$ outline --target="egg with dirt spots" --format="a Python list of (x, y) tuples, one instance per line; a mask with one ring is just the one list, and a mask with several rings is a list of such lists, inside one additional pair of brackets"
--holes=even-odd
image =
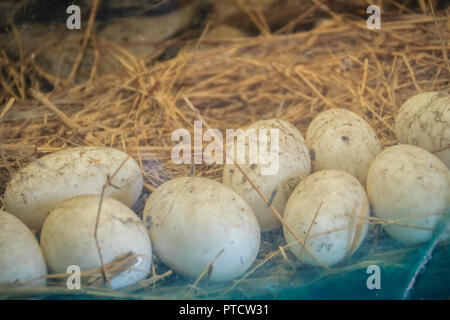
[[(340, 262), (355, 252), (366, 237), (368, 230), (370, 211), (368, 198), (364, 188), (356, 178), (344, 171), (330, 170), (323, 170), (313, 174), (300, 183), (292, 193), (286, 205), (284, 216), (285, 221), (301, 241), (306, 241), (306, 247), (310, 253), (299, 244), (294, 244), (289, 247), (296, 257), (304, 263), (314, 265), (331, 266)], [(295, 243), (296, 239), (286, 226), (282, 227), (287, 244)]]
[(152, 247), (147, 231), (142, 221), (124, 204), (112, 198), (104, 197), (100, 206), (101, 195), (83, 195), (72, 198), (61, 203), (51, 211), (43, 226), (41, 234), (41, 246), (51, 273), (66, 273), (67, 268), (72, 265), (78, 266), (82, 272), (101, 268), (101, 262), (96, 243), (95, 234), (98, 213), (100, 208), (100, 213), (97, 229), (97, 238), (104, 265), (129, 255), (128, 259), (123, 261), (123, 266), (116, 265), (117, 270), (110, 270), (108, 274), (112, 288), (116, 289), (133, 284), (147, 277), (150, 272), (152, 257)]
[(416, 95), (408, 99), (401, 107), (395, 121), (395, 133), (399, 142), (403, 144), (410, 144), (418, 146), (431, 152), (445, 163), (448, 168), (450, 168), (450, 95), (440, 92), (424, 92)]
[(251, 266), (257, 255), (260, 245), (260, 230), (256, 219), (251, 209), (245, 201), (235, 192), (221, 183), (209, 179), (198, 177), (185, 177), (171, 180), (161, 185), (151, 194), (146, 203), (143, 218), (149, 227), (151, 240), (156, 254), (164, 263), (177, 272), (195, 280), (205, 271), (204, 278), (214, 282), (228, 281), (241, 275)]
[[(282, 215), (287, 200), (292, 191), (302, 179), (306, 178), (311, 173), (311, 163), (309, 151), (302, 135), (296, 128), (286, 121), (278, 119), (256, 121), (245, 132), (241, 132), (232, 148), (236, 160), (245, 173), (255, 184), (278, 212)], [(235, 164), (226, 164), (223, 171), (223, 183), (235, 191), (249, 204), (256, 216), (262, 231), (269, 231), (280, 227), (281, 223), (275, 213), (268, 206)], [(261, 152), (266, 152), (266, 157), (261, 157)], [(241, 155), (243, 161), (238, 160)]]
[(112, 185), (106, 188), (105, 195), (116, 199), (129, 206), (133, 205), (138, 198), (142, 190), (143, 180), (140, 168), (136, 161), (123, 152), (112, 148), (102, 147), (79, 147), (62, 150), (45, 156), (32, 162), (17, 172), (8, 185), (5, 192), (5, 206), (7, 211), (13, 214), (21, 220), (31, 229), (40, 231), (48, 212), (61, 202), (72, 197), (85, 194), (101, 194), (103, 186), (112, 175), (117, 171), (116, 175), (112, 178)]
[(382, 146), (375, 132), (365, 120), (355, 113), (349, 110), (336, 108), (325, 111), (316, 116), (307, 129), (306, 140), (313, 156), (312, 163), (313, 171), (330, 169), (346, 171), (354, 176), (365, 186), (367, 174), (370, 164), (378, 153), (382, 151)]
[(369, 170), (367, 182), (368, 194), (375, 216), (386, 222), (385, 229), (389, 235), (405, 245), (415, 245), (429, 241), (439, 220), (449, 207), (450, 195), (450, 174), (448, 169), (442, 161), (427, 150), (411, 145), (397, 145), (386, 149), (376, 157)]
[(0, 285), (9, 285), (13, 284), (31, 286), (44, 286), (46, 281), (43, 277), (47, 274), (46, 265), (40, 247), (35, 237), (25, 224), (14, 216), (7, 212), (0, 210)]

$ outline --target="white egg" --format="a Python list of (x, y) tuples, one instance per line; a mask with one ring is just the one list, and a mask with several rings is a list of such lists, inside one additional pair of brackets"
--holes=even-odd
[[(5, 191), (5, 209), (20, 219), (31, 229), (40, 231), (48, 212), (61, 202), (78, 195), (89, 194), (100, 194), (109, 176), (113, 175), (127, 157), (125, 153), (112, 148), (100, 147), (78, 147), (59, 151), (43, 157), (31, 163), (19, 171), (10, 182)], [(107, 188), (105, 195), (116, 199), (131, 207), (142, 192), (143, 180), (138, 163), (129, 157), (112, 181), (113, 186)]]
[(418, 146), (432, 152), (446, 164), (450, 169), (450, 96), (442, 92), (425, 92), (416, 95), (410, 98), (402, 105), (396, 118), (395, 127), (396, 136), (399, 142), (403, 144), (410, 144)]
[[(292, 191), (302, 179), (306, 178), (311, 173), (311, 164), (309, 152), (304, 139), (300, 132), (288, 122), (276, 119), (258, 121), (247, 129), (254, 129), (258, 134), (261, 129), (266, 129), (270, 136), (270, 129), (278, 130), (279, 134), (279, 143), (276, 163), (277, 169), (274, 173), (264, 174), (263, 170), (269, 166), (263, 163), (251, 164), (248, 160), (243, 164), (239, 164), (246, 174), (255, 184), (276, 209), (282, 215), (287, 200)], [(235, 191), (249, 204), (256, 216), (262, 231), (269, 231), (280, 227), (281, 223), (275, 214), (261, 198), (257, 192), (247, 180), (239, 169), (233, 164), (228, 164), (224, 166), (223, 175), (223, 183)], [(264, 150), (270, 150), (272, 156), (275, 155), (276, 150), (269, 147), (270, 138), (265, 141), (256, 136), (256, 139), (250, 138), (245, 143), (245, 147), (246, 153), (249, 153), (249, 144), (253, 142), (260, 145), (257, 147)]]
[(45, 285), (45, 278), (40, 278), (47, 274), (46, 265), (39, 245), (35, 237), (25, 224), (11, 214), (4, 211), (0, 210), (0, 284), (12, 284), (17, 282), (20, 284), (30, 286), (38, 286)]
[(253, 263), (257, 255), (260, 244), (260, 230), (256, 219), (251, 209), (247, 204), (237, 193), (220, 183), (205, 178), (195, 177), (188, 177), (174, 179), (161, 185), (152, 193), (147, 202), (144, 211), (144, 221), (150, 225), (150, 234), (152, 243), (157, 256), (166, 264), (177, 272), (194, 279), (198, 277), (212, 265), (206, 278), (214, 282), (227, 281), (242, 275)]
[[(82, 272), (100, 268), (101, 262), (94, 235), (99, 205), (101, 196), (95, 195), (83, 195), (72, 198), (61, 203), (51, 211), (43, 226), (41, 234), (41, 246), (50, 270), (55, 273), (66, 273), (68, 267), (72, 265), (78, 266)], [(150, 271), (152, 256), (152, 248), (146, 228), (140, 219), (124, 204), (114, 199), (105, 197), (102, 203), (97, 233), (100, 248), (104, 263), (107, 264), (118, 258), (130, 253), (136, 256), (136, 262), (129, 268), (111, 279), (112, 289), (117, 289), (134, 283), (147, 277)]]
[[(355, 252), (367, 235), (370, 212), (369, 202), (365, 190), (359, 181), (351, 175), (343, 171), (331, 170), (323, 170), (310, 175), (307, 179), (301, 182), (292, 193), (286, 205), (284, 216), (285, 221), (302, 241), (306, 239), (306, 246), (316, 258), (314, 258), (299, 244), (291, 245), (290, 249), (303, 263), (315, 265), (326, 265), (330, 266), (338, 263)], [(295, 242), (296, 238), (289, 232), (288, 228), (283, 226), (284, 234), (287, 244)]]
[(386, 220), (396, 220), (397, 224), (388, 224), (384, 227), (388, 234), (405, 245), (416, 245), (429, 240), (438, 221), (449, 206), (450, 194), (450, 174), (446, 165), (435, 156), (424, 149), (410, 145), (397, 145), (386, 149), (376, 157), (369, 170), (367, 182), (368, 193), (374, 214), (379, 218)]
[(378, 153), (382, 151), (382, 146), (374, 131), (366, 121), (354, 112), (344, 109), (330, 109), (319, 114), (311, 123), (308, 128), (306, 136), (306, 140), (312, 155), (312, 163), (313, 171), (316, 171), (328, 169), (343, 170), (353, 175), (365, 186), (367, 174), (370, 164)]

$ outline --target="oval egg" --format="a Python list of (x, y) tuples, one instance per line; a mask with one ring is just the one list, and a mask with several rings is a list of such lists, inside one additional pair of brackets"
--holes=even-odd
[(0, 284), (12, 284), (17, 282), (31, 286), (38, 286), (45, 285), (45, 278), (38, 279), (47, 274), (46, 266), (41, 249), (35, 237), (25, 224), (10, 213), (0, 210)]
[[(240, 151), (247, 153), (245, 163), (238, 163), (245, 173), (255, 184), (276, 209), (282, 215), (287, 200), (292, 191), (302, 179), (306, 178), (311, 173), (311, 164), (309, 152), (304, 139), (300, 132), (288, 122), (276, 119), (258, 121), (249, 127), (246, 133), (253, 129), (256, 134), (245, 141), (245, 147)], [(273, 211), (269, 208), (239, 169), (233, 164), (226, 164), (223, 171), (223, 183), (235, 191), (250, 205), (258, 220), (262, 231), (269, 231), (280, 227), (281, 223)], [(260, 150), (267, 150), (273, 161), (250, 163), (248, 154), (252, 149), (256, 151), (255, 145)], [(272, 135), (271, 130), (278, 130), (278, 150), (272, 147)], [(260, 138), (261, 129), (266, 130), (269, 136), (266, 140)], [(239, 146), (235, 145), (234, 150), (238, 157)], [(245, 133), (241, 133), (240, 137), (245, 137)]]
[(237, 193), (220, 183), (205, 178), (195, 177), (186, 177), (171, 180), (158, 187), (148, 198), (144, 211), (144, 221), (149, 224), (151, 240), (157, 256), (172, 269), (192, 279), (196, 279), (205, 271), (209, 269), (207, 278), (214, 282), (228, 281), (243, 274), (255, 260), (260, 246), (260, 230), (256, 219), (251, 209), (247, 204)]
[(386, 149), (376, 157), (369, 170), (367, 182), (368, 194), (375, 216), (384, 220), (397, 220), (397, 223), (390, 223), (384, 226), (387, 233), (394, 238), (405, 245), (416, 245), (430, 240), (434, 229), (438, 221), (448, 208), (450, 198), (450, 174), (446, 165), (435, 156), (424, 149), (411, 145), (397, 145)]
[[(100, 268), (101, 262), (94, 237), (101, 196), (95, 195), (83, 195), (72, 198), (61, 203), (51, 211), (43, 226), (41, 234), (41, 246), (50, 270), (54, 273), (66, 273), (67, 267), (73, 265), (78, 266), (82, 272)], [(150, 272), (152, 257), (152, 248), (146, 228), (140, 219), (124, 204), (112, 198), (104, 197), (101, 206), (100, 217), (98, 221), (97, 237), (104, 264), (110, 263), (114, 260), (131, 253), (132, 257), (128, 260), (129, 268), (124, 268), (124, 272), (116, 271), (115, 275), (109, 274), (112, 288), (116, 289), (130, 285), (147, 277)]]
[[(369, 202), (364, 188), (356, 178), (344, 171), (330, 170), (323, 170), (313, 174), (300, 183), (292, 193), (286, 205), (284, 216), (285, 221), (302, 241), (306, 240), (306, 247), (312, 252), (312, 256), (298, 244), (291, 245), (290, 249), (299, 260), (306, 264), (331, 266), (338, 263), (355, 252), (367, 235), (370, 212)], [(295, 242), (295, 238), (289, 231), (286, 226), (283, 226), (284, 235), (287, 244)]]
[(331, 109), (321, 113), (315, 117), (307, 129), (306, 140), (312, 155), (312, 166), (314, 171), (330, 169), (346, 171), (357, 178), (365, 186), (367, 174), (370, 164), (378, 153), (382, 151), (382, 146), (374, 131), (366, 121), (354, 112), (344, 109)]
[(22, 169), (12, 178), (5, 191), (5, 209), (20, 219), (31, 229), (40, 231), (48, 212), (62, 201), (82, 194), (101, 194), (103, 187), (107, 181), (108, 177), (112, 176), (126, 159), (124, 164), (113, 178), (112, 182), (113, 186), (106, 188), (105, 195), (116, 199), (131, 207), (142, 192), (143, 180), (139, 166), (136, 161), (119, 150), (103, 147), (78, 147), (55, 152), (32, 162)]
[(450, 96), (442, 92), (423, 92), (408, 99), (401, 107), (395, 121), (395, 131), (398, 141), (403, 144), (410, 144), (418, 146), (432, 152), (439, 158), (450, 168)]

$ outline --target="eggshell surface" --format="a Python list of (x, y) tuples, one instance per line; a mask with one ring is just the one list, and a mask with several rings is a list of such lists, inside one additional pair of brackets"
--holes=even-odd
[[(97, 195), (83, 195), (72, 198), (61, 203), (51, 211), (43, 226), (41, 234), (41, 246), (50, 270), (54, 273), (65, 273), (68, 267), (72, 265), (78, 266), (82, 272), (100, 268), (101, 262), (94, 235), (95, 231), (98, 212), (101, 197)], [(124, 204), (112, 198), (104, 197), (101, 206), (100, 216), (98, 222), (97, 237), (104, 264), (107, 264), (118, 258), (130, 253), (136, 258), (135, 263), (128, 269), (114, 277), (110, 276), (113, 289), (117, 289), (134, 283), (147, 277), (150, 272), (152, 257), (152, 247), (147, 231), (142, 221)]]
[(171, 180), (158, 187), (151, 195), (147, 201), (144, 211), (144, 220), (150, 227), (151, 240), (157, 255), (162, 261), (175, 271), (196, 280), (205, 270), (209, 270), (206, 278), (213, 282), (227, 281), (242, 275), (253, 263), (257, 255), (260, 244), (260, 230), (256, 219), (251, 209), (243, 199), (231, 189), (220, 183), (205, 178), (195, 177), (186, 177)]
[(6, 209), (21, 220), (31, 229), (38, 231), (42, 228), (46, 215), (50, 210), (63, 201), (79, 195), (88, 194), (101, 194), (103, 187), (107, 181), (119, 168), (125, 159), (127, 160), (113, 178), (112, 182), (113, 186), (106, 188), (105, 195), (116, 199), (129, 206), (133, 205), (140, 195), (143, 184), (143, 179), (138, 164), (131, 157), (127, 159), (127, 154), (113, 148), (97, 147), (79, 147), (59, 151), (43, 157), (29, 164), (23, 168), (12, 178), (5, 191), (5, 201)]
[(375, 216), (385, 220), (391, 220), (398, 223), (388, 223), (384, 227), (388, 234), (405, 245), (414, 245), (423, 243), (429, 240), (438, 221), (449, 206), (450, 188), (450, 174), (448, 169), (442, 161), (426, 150), (412, 145), (397, 145), (386, 149), (376, 157), (369, 170), (367, 182), (368, 194)]
[(424, 92), (416, 95), (410, 98), (402, 105), (396, 118), (395, 127), (396, 136), (399, 142), (403, 144), (410, 144), (418, 146), (431, 152), (445, 163), (448, 168), (450, 167), (450, 96), (442, 92), (435, 92)]
[(39, 245), (35, 237), (25, 224), (10, 213), (0, 210), (0, 284), (12, 284), (17, 282), (22, 285), (33, 286), (41, 286), (46, 284), (45, 278), (37, 279), (47, 274), (46, 265)]
[[(357, 179), (344, 171), (330, 170), (322, 170), (311, 175), (299, 184), (293, 192), (286, 205), (284, 216), (286, 222), (301, 240), (306, 239), (306, 245), (314, 256), (310, 255), (300, 244), (294, 244), (288, 248), (304, 263), (314, 265), (324, 265), (331, 266), (340, 262), (355, 252), (367, 235), (370, 212), (369, 203), (365, 190)], [(283, 229), (285, 238), (287, 244), (295, 242), (295, 238), (285, 225)]]
[[(255, 184), (282, 216), (288, 198), (292, 191), (298, 184), (301, 180), (306, 178), (311, 173), (311, 164), (310, 155), (304, 139), (300, 132), (288, 122), (278, 119), (272, 119), (270, 120), (262, 120), (255, 123), (248, 128), (256, 130), (264, 129), (268, 132), (272, 129), (278, 130), (279, 134), (279, 141), (277, 166), (278, 170), (272, 174), (263, 174), (262, 169), (268, 166), (262, 163), (252, 164), (248, 161), (243, 164), (239, 164), (246, 174)], [(235, 191), (249, 204), (256, 216), (262, 231), (268, 231), (276, 229), (280, 227), (281, 223), (278, 218), (272, 210), (260, 196), (240, 170), (233, 164), (228, 164), (224, 166), (223, 175), (223, 183)], [(259, 144), (258, 148), (272, 152), (277, 152), (269, 147), (270, 138), (265, 141), (258, 137), (255, 139), (250, 139), (246, 141), (245, 149), (248, 154), (250, 149), (249, 145), (253, 142)], [(235, 151), (237, 147), (235, 144)]]
[(382, 146), (374, 131), (366, 121), (354, 112), (346, 109), (331, 109), (321, 113), (313, 119), (307, 130), (306, 140), (312, 154), (312, 166), (314, 172), (321, 170), (333, 169), (346, 171), (354, 176), (365, 186), (367, 174), (370, 164), (378, 153), (382, 151)]

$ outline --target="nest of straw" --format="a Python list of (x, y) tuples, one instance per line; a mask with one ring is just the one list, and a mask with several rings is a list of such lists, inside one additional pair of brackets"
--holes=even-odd
[[(449, 90), (450, 70), (446, 39), (450, 32), (450, 19), (439, 12), (434, 15), (405, 14), (383, 20), (381, 30), (368, 30), (364, 21), (349, 19), (342, 15), (335, 15), (328, 21), (308, 31), (285, 35), (279, 34), (253, 38), (215, 40), (202, 37), (197, 40), (183, 41), (183, 47), (174, 59), (156, 62), (154, 56), (138, 58), (119, 46), (98, 38), (91, 44), (94, 60), (88, 80), (82, 83), (74, 82), (77, 66), (68, 80), (58, 79), (42, 71), (32, 58), (22, 56), (14, 62), (3, 52), (0, 56), (1, 75), (0, 100), (0, 194), (15, 171), (32, 161), (48, 153), (75, 146), (110, 146), (126, 152), (138, 161), (145, 178), (145, 190), (134, 210), (140, 215), (148, 194), (165, 181), (175, 177), (191, 175), (206, 177), (220, 181), (222, 169), (221, 165), (174, 165), (169, 158), (174, 143), (170, 140), (171, 132), (182, 127), (191, 130), (199, 114), (214, 129), (243, 128), (262, 118), (281, 118), (293, 124), (304, 134), (309, 123), (319, 112), (331, 108), (347, 108), (361, 115), (375, 129), (384, 146), (396, 144), (393, 125), (399, 106), (409, 97), (421, 91)], [(210, 284), (205, 281), (191, 281), (173, 273), (154, 258), (153, 276), (128, 290), (110, 291), (93, 286), (78, 290), (68, 290), (60, 280), (66, 275), (49, 276), (49, 286), (42, 288), (0, 288), (0, 297), (31, 297), (40, 298), (65, 296), (75, 298), (218, 298), (293, 297), (288, 295), (280, 296), (280, 288), (296, 289), (294, 297), (314, 297), (313, 292), (322, 292), (318, 297), (333, 297), (331, 291), (323, 293), (323, 288), (343, 280), (356, 279), (361, 286), (365, 284), (367, 266), (376, 264), (388, 271), (401, 289), (401, 275), (406, 275), (415, 253), (419, 254), (421, 248), (403, 248), (384, 236), (380, 225), (397, 222), (373, 219), (368, 222), (375, 226), (369, 237), (355, 255), (336, 267), (326, 270), (300, 265), (288, 251), (280, 231), (263, 235), (261, 251), (253, 267), (242, 278), (226, 284)], [(450, 271), (450, 262), (444, 245), (437, 251), (442, 263), (436, 265), (431, 277)], [(97, 72), (105, 54), (115, 60), (115, 70), (106, 74)], [(54, 85), (50, 92), (43, 92), (42, 79)], [(117, 263), (126, 269), (128, 257), (122, 257)], [(183, 97), (187, 97), (199, 112), (188, 107)], [(177, 39), (161, 45), (161, 50), (174, 44)], [(86, 45), (83, 40), (80, 52), (81, 62)], [(394, 297), (400, 293), (391, 291), (386, 297)]]

